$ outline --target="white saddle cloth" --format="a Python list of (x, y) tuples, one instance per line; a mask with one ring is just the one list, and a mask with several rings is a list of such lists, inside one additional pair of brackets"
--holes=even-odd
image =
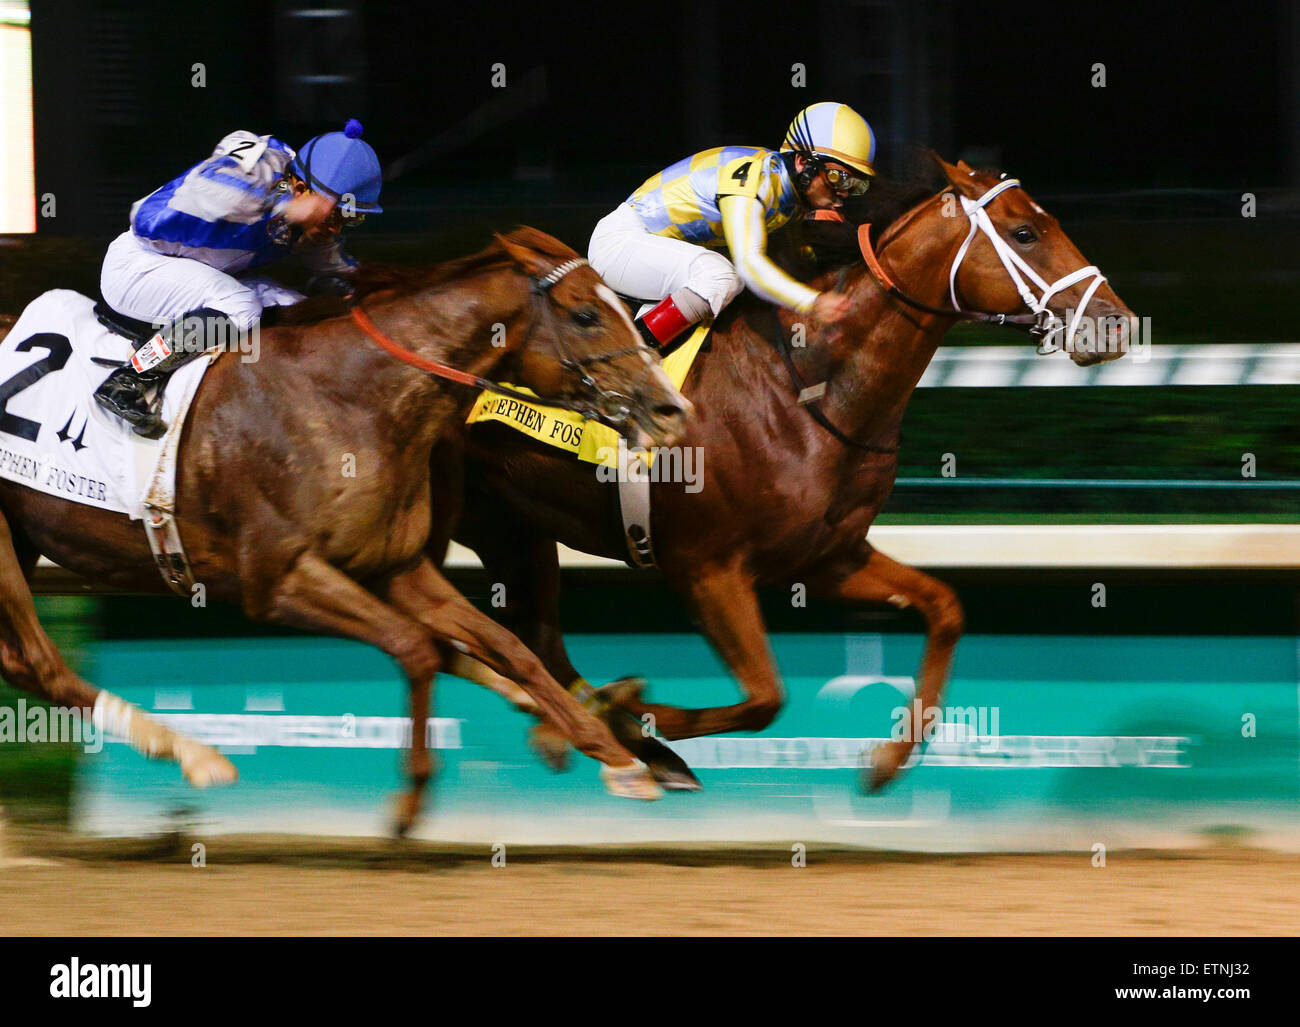
[(130, 341), (105, 329), (93, 315), (94, 301), (72, 290), (52, 290), (33, 300), (0, 345), (0, 477), (64, 499), (142, 519), (146, 503), (170, 510), (173, 505), (176, 459), (186, 411), (214, 354), (194, 360), (173, 374), (164, 393), (163, 418), (169, 429), (160, 440), (148, 440), (135, 435), (127, 424), (99, 407), (92, 395), (113, 369), (93, 362), (93, 356), (123, 362), (132, 353)]

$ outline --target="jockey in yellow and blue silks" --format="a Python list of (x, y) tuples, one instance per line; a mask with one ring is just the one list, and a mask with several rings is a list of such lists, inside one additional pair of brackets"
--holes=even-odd
[(839, 294), (817, 291), (787, 275), (766, 254), (767, 236), (805, 210), (839, 209), (847, 196), (864, 193), (874, 172), (875, 137), (867, 122), (847, 105), (821, 101), (800, 112), (791, 124), (779, 151), (750, 146), (725, 146), (697, 153), (653, 176), (596, 226), (589, 245), (590, 264), (618, 293), (647, 302), (637, 322), (649, 342), (662, 347), (705, 316), (716, 316), (745, 287), (766, 300), (830, 324), (847, 314), (848, 300)]

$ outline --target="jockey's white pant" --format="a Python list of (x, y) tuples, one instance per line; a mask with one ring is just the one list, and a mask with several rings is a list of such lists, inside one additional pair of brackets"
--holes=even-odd
[(730, 261), (722, 254), (692, 243), (655, 235), (647, 231), (635, 209), (625, 202), (598, 223), (591, 237), (588, 256), (590, 264), (614, 291), (654, 304), (681, 288), (689, 289), (707, 302), (715, 317), (743, 290), (743, 282)]
[(302, 293), (284, 287), (264, 276), (249, 274), (235, 277), (194, 259), (161, 254), (140, 243), (128, 230), (109, 245), (102, 268), (100, 287), (105, 302), (115, 310), (129, 317), (163, 326), (193, 310), (206, 307), (224, 313), (241, 332), (249, 331), (260, 319), (265, 307), (291, 305), (305, 298)]

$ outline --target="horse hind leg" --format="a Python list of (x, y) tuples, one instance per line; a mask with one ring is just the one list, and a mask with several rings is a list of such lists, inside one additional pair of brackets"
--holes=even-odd
[(233, 782), (239, 776), (231, 762), (211, 747), (180, 735), (152, 719), (136, 707), (108, 691), (96, 689), (73, 672), (40, 625), (27, 581), (34, 559), (32, 555), (24, 552), (25, 561), (18, 558), (8, 519), (0, 515), (0, 672), (14, 685), (64, 708), (77, 710), (98, 729), (125, 738), (135, 749), (150, 757), (175, 759), (192, 785), (203, 787)]

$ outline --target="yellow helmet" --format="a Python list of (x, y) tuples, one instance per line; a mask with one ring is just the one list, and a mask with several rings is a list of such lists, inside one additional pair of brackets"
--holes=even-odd
[(791, 123), (780, 150), (809, 154), (844, 163), (864, 175), (871, 176), (875, 174), (873, 163), (876, 147), (874, 132), (864, 118), (846, 104), (831, 102), (818, 102), (799, 112)]

